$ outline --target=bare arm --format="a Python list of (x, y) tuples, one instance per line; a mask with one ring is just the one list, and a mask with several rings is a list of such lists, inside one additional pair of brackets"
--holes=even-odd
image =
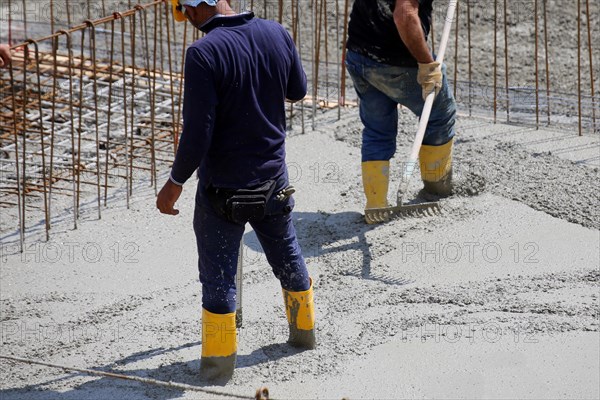
[(425, 64), (434, 62), (433, 58), (423, 33), (420, 19), (418, 14), (419, 10), (419, 4), (418, 0), (396, 0), (396, 3), (393, 16), (395, 24), (402, 40), (415, 59), (420, 63)]
[(10, 48), (8, 45), (0, 44), (0, 68), (3, 68), (9, 66), (7, 65), (11, 63), (11, 55)]

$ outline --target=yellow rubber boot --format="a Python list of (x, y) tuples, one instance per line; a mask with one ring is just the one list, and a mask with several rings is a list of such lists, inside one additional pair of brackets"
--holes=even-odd
[(316, 339), (314, 330), (315, 320), (312, 279), (311, 280), (310, 287), (307, 291), (294, 292), (283, 289), (283, 294), (289, 328), (289, 336), (288, 343), (294, 347), (299, 347), (307, 349), (314, 349), (316, 346)]
[[(389, 161), (367, 161), (362, 163), (362, 173), (363, 187), (366, 198), (366, 209), (377, 208), (383, 208), (388, 207), (387, 198), (389, 183)], [(366, 223), (372, 223), (368, 219)]]
[(202, 313), (202, 350), (200, 370), (201, 378), (211, 381), (224, 381), (229, 380), (233, 374), (236, 362), (237, 344), (237, 333), (236, 328), (235, 313), (221, 314), (214, 314), (203, 308)]
[(424, 185), (424, 190), (429, 193), (438, 196), (449, 196), (452, 192), (452, 160), (453, 138), (445, 144), (438, 146), (422, 145), (420, 151), (419, 155), (421, 175)]

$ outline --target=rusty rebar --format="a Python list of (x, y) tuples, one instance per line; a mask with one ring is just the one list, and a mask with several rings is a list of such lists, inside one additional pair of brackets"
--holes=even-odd
[(52, 91), (51, 120), (50, 166), (49, 177), (50, 184), (49, 193), (49, 202), (48, 207), (49, 217), (50, 221), (52, 217), (52, 198), (54, 163), (54, 142), (55, 138), (56, 116), (57, 87), (58, 72), (57, 71), (58, 66), (57, 59), (57, 51), (59, 43), (59, 38), (58, 36), (51, 39), (53, 44), (53, 77)]
[[(301, 133), (305, 135), (305, 129), (304, 108), (304, 100), (301, 100), (300, 103), (301, 128)], [(301, 33), (301, 29), (298, 29), (298, 41), (297, 46), (298, 44), (299, 57), (302, 58), (302, 40), (303, 36)], [(300, 0), (296, 0), (296, 14), (299, 18), (300, 13), (299, 10), (300, 12), (299, 6)]]
[[(8, 43), (11, 44), (12, 44), (12, 14), (10, 11), (7, 16), (8, 18)], [(8, 0), (8, 9), (11, 10), (12, 10), (12, 0)], [(12, 77), (11, 80), (12, 82)]]
[(455, 33), (455, 42), (454, 65), (454, 85), (453, 92), (455, 99), (457, 96), (458, 71), (459, 42), (459, 30), (460, 2), (458, 2), (456, 6), (456, 10)]
[(297, 40), (298, 24), (299, 20), (298, 16), (297, 9), (295, 2), (296, 2), (300, 0), (291, 0), (291, 6), (292, 20), (291, 24), (292, 28), (292, 37), (293, 41), (297, 44)]
[[(21, 186), (19, 158), (18, 133), (18, 125), (16, 109), (17, 109), (16, 98), (16, 85), (10, 85), (12, 94), (13, 124), (13, 128), (15, 148), (15, 167), (17, 187), (17, 201), (19, 232), (19, 238), (20, 252), (23, 252), (24, 246), (24, 235), (25, 229), (24, 216), (22, 213), (22, 202), (25, 202), (22, 198), (23, 190)], [(9, 66), (9, 73), (11, 82), (14, 82), (14, 68), (12, 62)]]
[[(119, 19), (131, 16), (138, 11), (134, 9), (131, 9), (120, 12), (114, 12), (110, 15), (92, 21), (96, 25), (107, 23), (113, 20)], [(65, 32), (70, 34), (81, 30), (86, 28), (88, 26), (84, 23), (75, 25), (68, 29), (63, 29), (51, 34), (37, 39), (38, 42), (46, 41), (54, 37), (63, 35)], [(148, 4), (140, 5), (144, 8), (149, 8), (155, 4), (159, 4), (164, 2), (166, 0), (156, 0)], [(13, 49), (26, 46), (28, 42), (22, 42), (12, 45), (11, 48)], [(9, 18), (10, 20), (10, 13)]]
[[(99, 129), (98, 125), (99, 123), (98, 102), (97, 85), (96, 53), (96, 29), (93, 21), (89, 20), (83, 21), (89, 25), (90, 33), (90, 40), (91, 60), (93, 72), (92, 78), (93, 82), (94, 107), (95, 121), (94, 125), (95, 133), (95, 151), (96, 157), (97, 201), (97, 205), (98, 219), (101, 219), (101, 205), (100, 160)], [(82, 64), (83, 66), (83, 59)]]
[(54, 0), (50, 0), (49, 4), (50, 14), (50, 20), (51, 32), (54, 32)]
[[(171, 98), (175, 98), (173, 88), (173, 67), (171, 53), (171, 36), (169, 27), (170, 25), (169, 20), (174, 26), (174, 20), (171, 14), (171, 18), (165, 18), (167, 27), (167, 46), (169, 77), (170, 85), (170, 90)], [(175, 106), (174, 102), (171, 102), (171, 111), (173, 131), (173, 156), (175, 156), (177, 150), (178, 144), (178, 133), (179, 133), (177, 116), (175, 112)], [(166, 0), (164, 2), (166, 15), (170, 15), (169, 12), (169, 6)], [(173, 32), (175, 32), (174, 27), (173, 28)]]
[[(341, 64), (342, 59), (340, 45), (339, 19), (340, 11), (339, 4), (339, 0), (335, 0), (335, 11), (336, 19), (335, 17), (336, 25), (336, 42), (338, 50), (337, 54), (338, 56), (338, 60)], [(339, 121), (341, 118), (341, 105), (339, 101), (339, 95), (341, 86), (340, 83), (340, 73), (341, 67), (336, 69), (336, 78), (338, 99), (337, 106), (337, 117)]]
[(468, 98), (469, 116), (473, 115), (472, 114), (472, 82), (473, 84), (472, 77), (472, 37), (471, 32), (472, 34), (471, 23), (471, 0), (467, 0), (467, 20), (468, 42), (468, 82), (469, 80), (468, 87)]
[(493, 94), (493, 107), (494, 123), (497, 123), (498, 97), (498, 86), (497, 82), (498, 78), (498, 67), (497, 63), (498, 59), (497, 55), (498, 49), (497, 29), (498, 21), (498, 0), (494, 0), (494, 46), (493, 77), (493, 87), (494, 85)]
[(504, 0), (504, 42), (505, 46), (504, 50), (505, 72), (505, 84), (506, 104), (507, 122), (510, 122), (510, 96), (509, 87), (510, 89), (509, 80), (509, 53), (508, 30), (508, 0)]
[[(58, 30), (59, 34), (65, 35), (68, 55), (67, 71), (69, 78), (69, 98), (73, 100), (72, 73), (73, 58), (72, 49), (72, 41), (70, 32), (66, 30)], [(72, 165), (72, 176), (76, 177), (75, 142), (74, 133), (75, 129), (74, 125), (73, 118), (70, 118), (71, 149)], [(77, 229), (78, 208), (77, 195), (77, 186), (76, 181), (74, 178), (72, 182), (73, 200), (73, 221), (74, 229)], [(72, 100), (69, 104), (70, 115), (74, 115), (73, 105)]]
[(113, 66), (114, 50), (115, 22), (115, 20), (110, 20), (111, 25), (109, 65), (109, 72), (108, 85), (109, 83), (108, 92), (107, 123), (105, 151), (105, 164), (104, 187), (104, 206), (107, 206), (108, 185), (108, 181), (109, 157), (110, 139), (111, 127), (111, 117), (112, 113), (111, 109), (112, 99)]
[(314, 15), (314, 50), (315, 48), (314, 59), (313, 84), (313, 95), (312, 108), (313, 112), (312, 119), (312, 129), (316, 130), (316, 109), (318, 101), (318, 85), (320, 62), (321, 38), (322, 26), (323, 8), (324, 0), (315, 0)]
[(316, 4), (317, 0), (310, 0), (310, 3), (312, 6), (310, 24), (311, 22), (311, 49), (310, 56), (311, 54), (312, 80), (313, 84), (312, 85), (313, 100), (311, 106), (311, 127), (314, 132), (315, 128), (315, 124), (316, 104), (315, 100), (316, 98), (316, 94), (317, 86), (314, 80), (315, 75), (317, 75), (317, 70), (318, 66), (316, 60), (318, 48), (316, 41), (317, 32), (316, 21), (317, 6)]
[(14, 362), (37, 365), (59, 369), (65, 371), (76, 372), (92, 376), (98, 376), (131, 381), (167, 388), (171, 390), (198, 392), (211, 395), (211, 397), (220, 396), (232, 399), (246, 399), (251, 400), (256, 397), (240, 395), (235, 393), (218, 391), (197, 386), (169, 381), (169, 382), (148, 378), (141, 377), (133, 375), (126, 375), (114, 372), (104, 371), (97, 369), (88, 369), (50, 363), (42, 361), (22, 358), (0, 354), (0, 358)]
[(129, 156), (129, 180), (128, 185), (129, 197), (131, 197), (133, 193), (133, 174), (134, 142), (135, 118), (136, 112), (135, 108), (136, 68), (136, 60), (135, 56), (136, 50), (136, 43), (135, 39), (136, 35), (136, 14), (132, 14), (130, 21), (130, 30), (132, 34), (130, 41), (131, 46), (130, 50), (131, 54), (131, 67), (132, 71), (131, 76), (131, 114), (130, 133), (129, 137), (130, 141)]
[(22, 3), (23, 7), (23, 25), (24, 33), (26, 37), (28, 36), (27, 21), (27, 1), (23, 1)]
[(535, 89), (536, 109), (536, 129), (539, 129), (539, 43), (538, 20), (538, 0), (534, 0), (534, 13), (535, 49), (534, 53), (535, 65), (535, 83), (536, 91)]
[(278, 3), (278, 21), (281, 25), (283, 18), (283, 0), (279, 0)]
[(595, 91), (593, 54), (592, 43), (591, 27), (590, 12), (589, 0), (586, 0), (586, 14), (587, 22), (588, 50), (589, 55), (590, 77), (591, 92), (592, 110), (592, 132), (595, 132), (596, 128), (596, 112)]
[(71, 26), (71, 17), (70, 13), (69, 0), (65, 0), (66, 11), (67, 17), (67, 25), (70, 26)]
[(581, 0), (577, 0), (577, 46), (578, 62), (577, 66), (578, 86), (578, 116), (579, 132), (579, 136), (583, 136), (582, 119), (582, 83), (581, 60), (581, 4)]
[(83, 126), (83, 107), (80, 107), (83, 103), (84, 71), (85, 55), (84, 51), (85, 47), (85, 28), (79, 32), (81, 32), (80, 66), (79, 87), (79, 98), (78, 117), (77, 142), (77, 165), (76, 169), (77, 174), (74, 178), (77, 183), (77, 209), (78, 211), (77, 218), (79, 218), (80, 197), (81, 189), (81, 150), (82, 146), (81, 145)]
[[(187, 21), (184, 23), (183, 40), (183, 49), (181, 56), (181, 68), (180, 72), (181, 76), (184, 76), (186, 55), (187, 37), (188, 24)], [(182, 118), (182, 105), (183, 101), (180, 101), (177, 108), (176, 121), (176, 132), (177, 142), (182, 130), (182, 124), (181, 126)], [(183, 99), (183, 79), (180, 79), (178, 89), (178, 98)]]
[[(129, 149), (127, 148), (128, 128), (128, 117), (127, 94), (127, 87), (126, 74), (124, 70), (122, 79), (123, 83), (123, 110), (124, 120), (123, 118), (124, 126), (124, 140), (126, 148), (125, 153), (126, 165), (129, 165)], [(121, 21), (121, 61), (124, 69), (126, 65), (125, 39), (124, 41), (125, 33), (125, 20), (121, 14), (117, 12), (116, 15), (118, 15)], [(126, 167), (126, 182), (126, 206), (128, 210), (130, 206), (129, 173), (129, 168)]]
[(547, 0), (543, 0), (543, 9), (544, 29), (544, 33), (545, 37), (544, 41), (545, 47), (545, 60), (546, 82), (546, 92), (547, 114), (547, 122), (549, 126), (551, 122), (550, 94), (550, 71), (549, 52), (548, 35), (547, 12)]
[(345, 104), (346, 75), (345, 63), (346, 53), (346, 48), (345, 44), (347, 39), (348, 31), (349, 6), (349, 0), (345, 0), (344, 19), (344, 30), (342, 48), (342, 57), (340, 61), (341, 74), (341, 89), (339, 102), (340, 106), (344, 106)]
[[(26, 132), (28, 123), (27, 114), (27, 103), (28, 99), (27, 92), (27, 66), (29, 59), (29, 42), (24, 48), (23, 77), (23, 85), (22, 90), (23, 96), (22, 103), (23, 101), (22, 111), (23, 131)], [(27, 193), (27, 165), (26, 161), (27, 139), (27, 135), (22, 135), (22, 166), (21, 173), (23, 193)], [(23, 231), (25, 231), (27, 218), (26, 217), (26, 202), (24, 197), (21, 205), (22, 209), (21, 212), (23, 219)], [(16, 110), (14, 110), (15, 114)]]
[(325, 102), (326, 106), (330, 105), (329, 104), (329, 56), (328, 45), (329, 47), (328, 40), (329, 35), (328, 32), (328, 20), (327, 15), (328, 11), (327, 6), (327, 0), (323, 0), (323, 5), (324, 27), (324, 39), (325, 61), (325, 89), (326, 87)]
[(38, 42), (30, 39), (30, 43), (34, 45), (36, 68), (36, 76), (38, 99), (39, 124), (40, 126), (40, 139), (42, 166), (43, 195), (44, 213), (44, 221), (46, 237), (46, 240), (49, 240), (50, 223), (48, 209), (48, 185), (46, 177), (46, 164), (44, 136), (44, 126), (42, 104), (42, 90), (39, 65), (40, 65)]
[[(156, 73), (151, 78), (150, 74), (146, 74), (148, 89), (150, 92), (149, 100), (150, 104), (150, 129), (151, 133), (150, 142), (150, 178), (151, 186), (154, 185), (156, 195), (156, 172), (155, 141), (155, 95)], [(139, 5), (135, 7), (141, 12), (143, 23), (141, 28), (142, 30), (142, 37), (144, 40), (144, 47), (143, 51), (146, 70), (150, 70), (149, 50), (148, 33), (146, 10)], [(154, 58), (153, 70), (156, 71), (156, 17), (155, 19), (155, 30), (153, 52), (153, 60)]]
[(430, 32), (431, 36), (431, 41), (432, 53), (435, 54), (435, 43), (436, 39), (435, 34), (435, 14), (433, 14), (431, 18)]

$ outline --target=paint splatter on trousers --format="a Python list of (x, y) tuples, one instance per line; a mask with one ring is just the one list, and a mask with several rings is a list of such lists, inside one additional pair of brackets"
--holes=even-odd
[[(194, 227), (199, 257), (198, 262), (199, 274), (202, 287), (202, 303), (204, 308), (213, 313), (222, 314), (235, 312), (236, 290), (235, 279), (241, 240), (244, 234), (245, 225), (231, 222), (214, 210), (206, 194), (206, 189), (199, 184), (197, 189), (194, 217)], [(250, 223), (256, 234), (274, 274), (280, 280), (282, 288), (292, 291), (303, 291), (308, 289), (310, 285), (309, 275), (297, 239), (291, 213), (294, 204), (293, 197), (280, 202), (273, 197), (267, 204), (266, 216), (260, 221)], [(287, 173), (277, 179), (275, 193), (287, 185)]]

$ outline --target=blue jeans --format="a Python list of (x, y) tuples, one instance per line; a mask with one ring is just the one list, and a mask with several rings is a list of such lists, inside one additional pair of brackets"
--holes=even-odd
[[(199, 275), (202, 286), (202, 307), (212, 313), (223, 314), (235, 312), (236, 290), (235, 280), (240, 243), (246, 226), (228, 221), (214, 210), (206, 194), (205, 189), (200, 183), (197, 190), (194, 217), (194, 227), (199, 257), (198, 261)], [(296, 236), (296, 232), (290, 214), (294, 204), (292, 197), (282, 202), (273, 198), (268, 202), (265, 218), (258, 222), (251, 223), (275, 276), (279, 279), (283, 288), (290, 291), (301, 291), (308, 290), (310, 286), (309, 275)], [(277, 181), (276, 192), (287, 186), (287, 174), (283, 174)]]
[[(397, 105), (400, 104), (408, 108), (420, 118), (424, 105), (424, 101), (422, 97), (422, 89), (417, 80), (418, 68), (394, 66), (383, 64), (352, 51), (347, 51), (346, 65), (353, 82), (360, 101), (360, 117), (364, 126), (362, 142), (362, 161), (390, 160), (396, 152), (396, 138), (398, 127), (398, 116)], [(454, 129), (456, 113), (456, 104), (447, 82), (445, 65), (443, 65), (443, 85), (434, 102), (426, 132), (422, 144), (435, 146), (444, 144), (451, 140), (455, 133)]]

